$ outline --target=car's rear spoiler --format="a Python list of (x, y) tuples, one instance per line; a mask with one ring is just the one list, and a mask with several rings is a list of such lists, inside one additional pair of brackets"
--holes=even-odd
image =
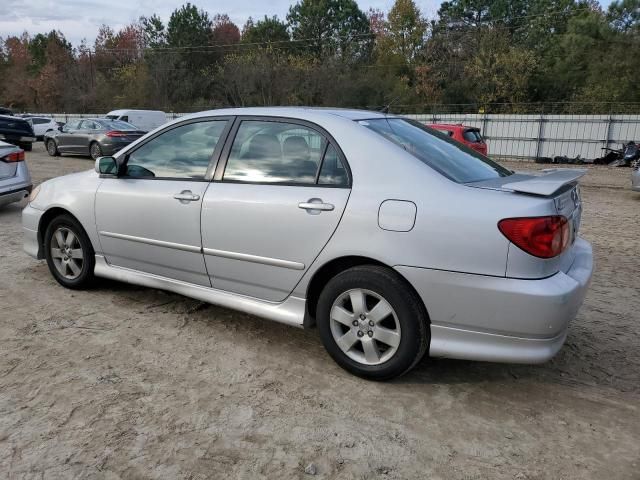
[(548, 196), (552, 195), (566, 185), (570, 183), (574, 182), (587, 173), (587, 169), (544, 169), (542, 175), (537, 176), (524, 180), (503, 184), (502, 188), (517, 192), (543, 196)]

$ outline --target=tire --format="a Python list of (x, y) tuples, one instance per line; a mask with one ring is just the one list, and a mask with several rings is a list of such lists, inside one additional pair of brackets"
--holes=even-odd
[[(93, 285), (94, 279), (95, 254), (90, 241), (82, 227), (76, 219), (69, 215), (64, 214), (54, 218), (49, 224), (45, 232), (44, 238), (45, 256), (49, 269), (55, 280), (63, 286), (70, 289), (85, 289)], [(69, 231), (73, 235), (73, 239), (68, 237)], [(71, 250), (64, 251), (68, 246)]]
[(54, 140), (52, 139), (48, 139), (50, 140), (47, 140), (45, 145), (47, 150), (47, 153), (51, 156), (59, 156), (60, 154), (58, 150), (57, 146)]
[[(343, 368), (353, 374), (370, 380), (388, 380), (404, 374), (416, 365), (427, 351), (430, 339), (428, 315), (419, 297), (407, 282), (393, 270), (381, 266), (366, 265), (351, 268), (337, 275), (329, 281), (320, 294), (316, 314), (316, 319), (322, 343), (332, 358)], [(360, 308), (355, 304), (363, 304), (365, 308)]]
[(103, 156), (101, 148), (98, 142), (92, 142), (89, 147), (89, 149), (90, 155), (93, 160), (95, 160), (100, 157)]

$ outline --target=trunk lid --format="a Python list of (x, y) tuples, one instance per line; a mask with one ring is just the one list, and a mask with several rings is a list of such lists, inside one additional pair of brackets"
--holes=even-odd
[[(538, 199), (545, 198), (551, 203), (549, 210), (565, 217), (569, 221), (570, 235), (569, 247), (559, 256), (549, 259), (540, 259), (529, 255), (511, 244), (507, 268), (507, 276), (526, 278), (539, 278), (550, 275), (559, 271), (568, 271), (572, 264), (575, 257), (573, 246), (578, 235), (580, 227), (582, 211), (581, 195), (578, 183), (578, 179), (586, 173), (586, 169), (549, 169), (535, 174), (517, 173), (509, 176), (466, 184), (472, 187), (508, 192), (518, 195), (527, 196)], [(528, 211), (521, 216), (537, 216)], [(540, 216), (549, 214), (541, 211)]]

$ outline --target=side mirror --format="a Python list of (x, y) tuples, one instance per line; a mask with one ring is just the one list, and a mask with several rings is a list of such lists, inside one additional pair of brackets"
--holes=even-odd
[(110, 156), (104, 156), (96, 159), (95, 166), (95, 171), (103, 176), (117, 177), (118, 168), (117, 163), (115, 158)]

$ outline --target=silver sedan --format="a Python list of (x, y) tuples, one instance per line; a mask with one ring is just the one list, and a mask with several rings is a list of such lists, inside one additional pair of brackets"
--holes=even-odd
[(517, 174), (414, 120), (366, 111), (296, 108), (252, 108), (201, 112), (162, 126), (118, 152), (116, 156), (98, 158), (94, 170), (49, 180), (35, 189), (23, 214), (25, 252), (46, 261), (54, 278), (66, 288), (86, 288), (99, 276), (170, 291), (298, 327), (316, 326), (327, 351), (338, 364), (354, 374), (373, 379), (389, 379), (407, 372), (424, 356), (525, 363), (545, 362), (557, 353), (584, 298), (593, 270), (591, 245), (578, 236), (582, 207), (578, 185), (582, 170), (551, 170), (539, 176)]

